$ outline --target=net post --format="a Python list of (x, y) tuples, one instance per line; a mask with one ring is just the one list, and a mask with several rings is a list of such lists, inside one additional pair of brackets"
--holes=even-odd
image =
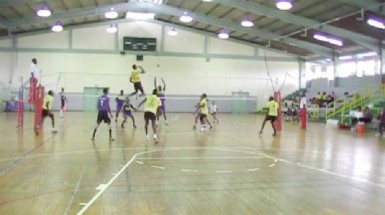
[(275, 122), (275, 127), (277, 131), (281, 131), (282, 129), (282, 106), (281, 95), (280, 91), (276, 91), (275, 93), (274, 91), (274, 98), (275, 100), (278, 104), (278, 113), (277, 120)]
[[(35, 106), (35, 112), (34, 125), (35, 127), (40, 124), (42, 116), (42, 108), (44, 100), (45, 89), (44, 86), (39, 85), (36, 89)], [(42, 124), (41, 126), (43, 126)]]
[(24, 90), (23, 83), (23, 79), (21, 76), (20, 80), (21, 84), (19, 90), (18, 97), (18, 101), (17, 118), (17, 128), (21, 128), (23, 127), (24, 117)]

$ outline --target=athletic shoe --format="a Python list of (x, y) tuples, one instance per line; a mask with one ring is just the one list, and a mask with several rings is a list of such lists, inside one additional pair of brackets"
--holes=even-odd
[(160, 142), (159, 141), (156, 135), (155, 134), (153, 138), (155, 142), (156, 143)]
[(149, 141), (149, 135), (147, 133), (146, 138), (146, 140)]
[(92, 137), (91, 140), (94, 141), (95, 139), (95, 137)]
[(276, 133), (273, 133), (272, 136), (276, 136)]
[(124, 129), (125, 129), (124, 124), (121, 124), (121, 128)]
[(58, 132), (54, 127), (51, 132), (53, 133), (57, 133)]
[(210, 131), (213, 127), (212, 124), (211, 126), (210, 124)]
[(262, 130), (258, 132), (260, 133), (258, 134), (262, 134)]
[(166, 120), (164, 123), (166, 126), (170, 126), (169, 125)]
[(132, 125), (134, 126), (132, 127), (136, 129), (137, 128), (136, 125)]
[(193, 127), (194, 131), (196, 129), (196, 125), (194, 125)]
[(118, 119), (116, 117), (115, 121), (117, 124)]
[(111, 137), (110, 136), (109, 141), (114, 141), (115, 139)]

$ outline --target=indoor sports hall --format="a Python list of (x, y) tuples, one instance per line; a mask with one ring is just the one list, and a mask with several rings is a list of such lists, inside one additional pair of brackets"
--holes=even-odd
[(385, 123), (384, 52), (383, 45), (385, 22), (384, 2), (375, 0), (358, 1), (352, 0), (85, 0), (1, 0), (0, 8), (0, 214), (24, 215), (89, 214), (133, 214), (137, 215), (168, 214), (242, 214), (283, 215), (314, 214), (321, 215), (360, 214), (381, 215), (385, 210), (385, 140), (383, 134)]

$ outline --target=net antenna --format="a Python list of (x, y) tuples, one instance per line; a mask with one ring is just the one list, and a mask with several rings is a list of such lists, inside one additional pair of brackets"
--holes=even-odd
[[(270, 73), (268, 65), (268, 62), (265, 51), (263, 48), (264, 58), (266, 70), (267, 75), (270, 81), (274, 92), (281, 91), (285, 85), (286, 81), (286, 80), (288, 76), (292, 77), (294, 77), (290, 75), (289, 72), (286, 72), (284, 76), (283, 81), (281, 85), (281, 86), (278, 87), (278, 82), (278, 80), (275, 86), (274, 81)], [(279, 88), (277, 90), (276, 87), (277, 87)]]

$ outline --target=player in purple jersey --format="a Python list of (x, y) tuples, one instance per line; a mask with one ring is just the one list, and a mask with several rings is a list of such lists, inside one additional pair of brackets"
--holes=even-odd
[(135, 121), (135, 119), (132, 113), (132, 109), (133, 110), (137, 111), (137, 109), (133, 107), (133, 106), (130, 102), (129, 96), (127, 96), (124, 104), (122, 108), (122, 112), (123, 114), (124, 120), (121, 125), (122, 130), (123, 129), (125, 128), (124, 125), (127, 120), (128, 116), (129, 117), (132, 119), (133, 127), (136, 128)]
[(157, 116), (157, 124), (159, 121), (159, 119), (162, 114), (163, 114), (165, 122), (165, 125), (168, 125), (167, 120), (166, 112), (165, 107), (165, 94), (166, 86), (165, 82), (163, 78), (161, 78), (162, 84), (163, 82), (163, 88), (161, 85), (157, 86), (157, 82), (156, 80), (157, 78), (155, 76), (154, 81), (154, 86), (156, 90), (157, 88), (158, 93), (158, 97), (159, 97), (162, 103), (162, 104), (158, 111)]
[(121, 89), (120, 94), (117, 98), (116, 96), (115, 102), (116, 100), (116, 117), (115, 122), (119, 121), (118, 120), (118, 118), (120, 111), (121, 111), (124, 104), (125, 104), (126, 98), (124, 95), (124, 91), (122, 90)]
[(114, 139), (112, 137), (111, 118), (113, 118), (110, 107), (108, 93), (108, 88), (104, 88), (103, 91), (103, 95), (98, 98), (97, 105), (98, 113), (97, 120), (97, 124), (95, 128), (92, 136), (92, 140), (94, 140), (97, 129), (102, 121), (109, 125), (109, 139), (110, 141), (114, 141)]

